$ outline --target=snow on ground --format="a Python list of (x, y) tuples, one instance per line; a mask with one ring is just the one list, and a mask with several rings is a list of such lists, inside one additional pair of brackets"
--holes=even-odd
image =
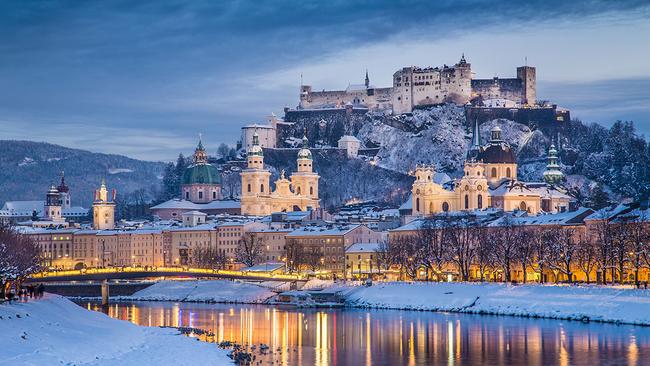
[(0, 304), (0, 365), (86, 365), (99, 366), (118, 365), (122, 366), (161, 365), (231, 365), (232, 361), (226, 356), (226, 351), (218, 348), (213, 344), (206, 343), (181, 335), (178, 330), (138, 326), (129, 322), (113, 319), (101, 313), (84, 309), (64, 298), (48, 294), (43, 299), (22, 303)]
[(129, 300), (164, 301), (199, 302), (232, 303), (261, 303), (276, 294), (267, 288), (252, 284), (222, 280), (189, 280), (187, 281), (161, 281), (145, 289), (139, 291), (130, 296), (121, 297), (118, 299)]
[(427, 310), (542, 317), (564, 319), (585, 320), (650, 325), (650, 291), (625, 288), (590, 286), (518, 285), (493, 284), (443, 283), (376, 283), (370, 287), (357, 287), (346, 294), (347, 304), (351, 306), (422, 310)]

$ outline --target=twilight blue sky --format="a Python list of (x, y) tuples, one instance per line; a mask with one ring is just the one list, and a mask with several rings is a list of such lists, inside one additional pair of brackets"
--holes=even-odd
[(100, 152), (117, 153), (150, 160), (171, 160), (181, 151), (190, 152), (200, 131), (212, 153), (220, 142), (232, 144), (239, 138), (241, 124), (264, 121), (271, 111), (281, 116), (284, 105), (296, 106), (301, 72), (314, 89), (339, 89), (361, 81), (366, 68), (375, 86), (389, 86), (393, 71), (405, 65), (432, 66), (455, 63), (464, 51), (477, 77), (511, 77), (527, 56), (528, 64), (537, 66), (539, 99), (548, 99), (571, 109), (574, 117), (607, 125), (618, 119), (634, 120), (639, 130), (650, 136), (650, 1), (549, 0), (515, 1), (482, 0), (442, 1), (351, 0), (315, 1), (191, 1), (161, 0), (149, 2), (121, 1), (7, 0), (0, 2), (0, 139), (22, 139), (44, 141)]

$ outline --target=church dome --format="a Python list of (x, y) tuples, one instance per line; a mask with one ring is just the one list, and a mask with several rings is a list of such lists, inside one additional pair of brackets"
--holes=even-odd
[(308, 148), (308, 140), (306, 136), (304, 136), (303, 139), (302, 143), (303, 143), (302, 149), (299, 150), (298, 155), (298, 159), (312, 159), (312, 154), (310, 150)]
[(183, 175), (181, 184), (185, 185), (192, 184), (221, 184), (221, 176), (217, 168), (210, 164), (196, 164), (191, 166), (186, 169)]
[(481, 161), (484, 163), (499, 164), (497, 163), (516, 164), (516, 159), (515, 154), (513, 150), (510, 146), (503, 144), (492, 144), (480, 149), (476, 156), (476, 160)]

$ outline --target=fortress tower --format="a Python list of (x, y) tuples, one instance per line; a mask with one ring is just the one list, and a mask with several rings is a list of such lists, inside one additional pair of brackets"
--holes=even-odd
[(115, 212), (115, 204), (116, 192), (114, 189), (110, 198), (108, 192), (104, 179), (100, 187), (100, 188), (95, 191), (95, 196), (93, 204), (93, 228), (96, 230), (110, 230), (115, 228), (115, 220), (114, 216)]
[(536, 105), (536, 68), (529, 66), (523, 66), (517, 68), (517, 78), (522, 80), (523, 86), (523, 98), (524, 104), (532, 105)]

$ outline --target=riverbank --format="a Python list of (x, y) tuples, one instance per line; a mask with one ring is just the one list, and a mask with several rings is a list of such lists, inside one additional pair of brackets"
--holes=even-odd
[(102, 366), (106, 365), (137, 366), (146, 364), (159, 365), (233, 365), (226, 351), (218, 348), (213, 344), (204, 343), (182, 335), (178, 330), (138, 326), (129, 322), (112, 319), (102, 313), (86, 310), (66, 299), (56, 295), (47, 294), (43, 299), (22, 303), (0, 304), (0, 364), (23, 365), (83, 365)]
[[(493, 283), (468, 283), (376, 282), (370, 287), (362, 286), (358, 283), (312, 280), (304, 288), (314, 292), (323, 287), (330, 293), (336, 292), (344, 300), (347, 307), (452, 312), (517, 316), (632, 324), (650, 326), (650, 291), (625, 287), (589, 285), (512, 285)], [(162, 281), (132, 295), (113, 298), (112, 301), (161, 301), (262, 304), (272, 302), (276, 293), (265, 287), (246, 283), (216, 280), (198, 281)]]
[(394, 309), (437, 311), (547, 318), (632, 324), (650, 326), (650, 291), (645, 290), (617, 287), (554, 285), (512, 285), (488, 283), (376, 283), (369, 287), (358, 287), (346, 294), (346, 305), (354, 307), (364, 307)]

